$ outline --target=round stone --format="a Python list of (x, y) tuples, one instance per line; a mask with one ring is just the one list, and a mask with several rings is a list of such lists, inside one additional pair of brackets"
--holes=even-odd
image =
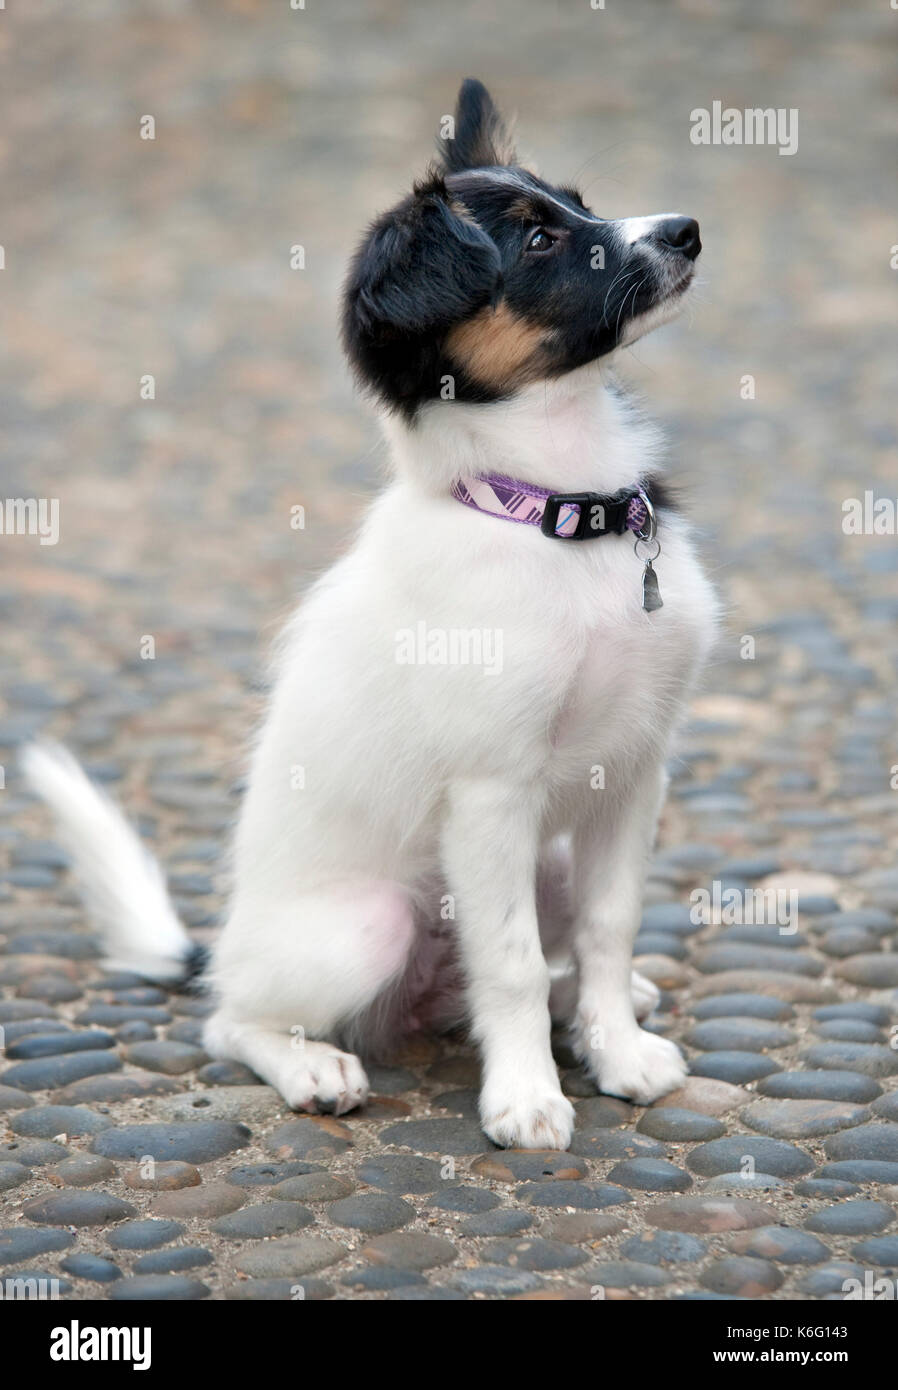
[(485, 1261), (530, 1271), (541, 1271), (571, 1268), (585, 1263), (589, 1258), (588, 1254), (577, 1246), (534, 1236), (530, 1237), (491, 1240), (483, 1249)]
[[(570, 1153), (596, 1160), (662, 1157), (667, 1153), (664, 1144), (646, 1135), (629, 1130), (625, 1132), (605, 1130), (576, 1131), (570, 1143)], [(587, 1176), (586, 1164), (579, 1176)], [(575, 1164), (583, 1158), (572, 1160)]]
[(388, 1126), (379, 1136), (382, 1143), (440, 1155), (465, 1155), (482, 1153), (485, 1138), (478, 1122), (457, 1118), (435, 1118), (401, 1122)]
[(867, 1264), (898, 1270), (898, 1236), (893, 1235), (871, 1237), (853, 1247), (852, 1254), (858, 1259)]
[(898, 987), (898, 953), (876, 951), (849, 956), (834, 967), (833, 974), (856, 985), (874, 988)]
[(796, 1195), (832, 1200), (855, 1195), (859, 1190), (857, 1184), (833, 1179), (817, 1178), (809, 1178), (801, 1180), (793, 1185)]
[(111, 1194), (88, 1190), (63, 1190), (33, 1199), (24, 1205), (23, 1214), (32, 1222), (49, 1225), (59, 1224), (71, 1227), (101, 1226), (135, 1216), (137, 1211), (132, 1205)]
[(448, 1240), (420, 1232), (406, 1233), (390, 1233), (378, 1236), (364, 1245), (359, 1253), (373, 1264), (391, 1266), (403, 1270), (423, 1270), (452, 1263), (456, 1258), (458, 1253), (455, 1246)]
[(6, 1054), (10, 1060), (25, 1060), (73, 1053), (108, 1049), (115, 1045), (115, 1039), (112, 1034), (96, 1030), (91, 1031), (62, 1033), (58, 1032), (44, 1033), (33, 1033), (7, 1045)]
[(742, 1194), (749, 1191), (769, 1192), (783, 1186), (783, 1180), (772, 1175), (758, 1172), (750, 1173), (732, 1172), (717, 1175), (704, 1183), (703, 1192), (707, 1194), (725, 1193)]
[(745, 1016), (710, 1019), (699, 1023), (686, 1034), (684, 1042), (705, 1052), (730, 1053), (761, 1052), (767, 1049), (786, 1046), (795, 1040), (790, 1030), (772, 1021)]
[(840, 1180), (861, 1185), (868, 1183), (878, 1183), (890, 1185), (898, 1184), (898, 1162), (866, 1160), (844, 1160), (824, 1164), (817, 1175), (822, 1178)]
[(214, 1061), (201, 1066), (198, 1071), (198, 1079), (211, 1086), (238, 1086), (259, 1084), (259, 1078), (249, 1068), (238, 1062), (230, 1061)]
[(28, 1167), (17, 1162), (0, 1162), (0, 1192), (9, 1191), (19, 1186), (31, 1177), (31, 1173)]
[(459, 1235), (474, 1237), (511, 1236), (529, 1229), (533, 1224), (533, 1218), (527, 1213), (511, 1208), (500, 1208), (469, 1217), (459, 1228)]
[(746, 1124), (760, 1133), (782, 1139), (804, 1139), (830, 1134), (857, 1125), (869, 1115), (867, 1107), (841, 1102), (814, 1100), (782, 1100), (764, 1099), (756, 1102), (745, 1109), (741, 1117)]
[(207, 1297), (211, 1290), (200, 1281), (181, 1275), (151, 1275), (147, 1274), (124, 1278), (114, 1283), (110, 1288), (109, 1297), (112, 1301), (194, 1301)]
[(0, 1084), (0, 1113), (15, 1110), (29, 1108), (35, 1105), (34, 1099), (21, 1089)]
[(266, 1145), (279, 1159), (302, 1158), (317, 1160), (328, 1159), (346, 1151), (352, 1145), (351, 1130), (339, 1121), (328, 1118), (321, 1122), (309, 1118), (289, 1121), (268, 1137)]
[(737, 1253), (787, 1264), (811, 1264), (826, 1260), (829, 1256), (829, 1250), (820, 1240), (804, 1231), (797, 1230), (783, 1226), (771, 1225), (738, 1235), (732, 1242), (732, 1247)]
[(107, 1050), (100, 1050), (47, 1057), (14, 1063), (3, 1074), (4, 1084), (19, 1087), (26, 1091), (45, 1090), (65, 1086), (70, 1083), (84, 1078), (120, 1070), (123, 1064), (118, 1055)]
[(742, 993), (729, 993), (710, 997), (700, 1000), (693, 1006), (692, 1011), (696, 1018), (703, 1020), (718, 1018), (751, 1018), (772, 1021), (780, 1021), (792, 1017), (795, 1011), (792, 1005), (776, 998), (760, 994)]
[(309, 1174), (288, 1178), (277, 1184), (271, 1190), (271, 1196), (277, 1199), (291, 1201), (328, 1202), (351, 1195), (354, 1190), (354, 1183), (344, 1176), (322, 1172), (314, 1172)]
[(851, 1286), (850, 1281), (857, 1281), (863, 1287), (865, 1272), (862, 1267), (847, 1260), (834, 1260), (803, 1275), (797, 1285), (798, 1291), (810, 1297), (819, 1298), (826, 1298), (832, 1295), (844, 1296)]
[(296, 1201), (281, 1201), (273, 1200), (259, 1203), (222, 1217), (212, 1223), (211, 1228), (215, 1233), (227, 1239), (238, 1240), (285, 1235), (290, 1234), (314, 1223), (313, 1213)]
[(344, 1245), (312, 1235), (298, 1236), (265, 1241), (248, 1247), (238, 1252), (235, 1263), (238, 1271), (253, 1278), (290, 1278), (309, 1274), (343, 1259), (347, 1253)]
[(880, 1097), (872, 1106), (873, 1112), (884, 1119), (898, 1122), (898, 1089)]
[(184, 1233), (183, 1225), (175, 1221), (148, 1218), (130, 1221), (110, 1234), (107, 1241), (114, 1249), (131, 1250), (151, 1250), (168, 1243)]
[(429, 1205), (437, 1209), (450, 1212), (468, 1214), (477, 1214), (487, 1212), (498, 1206), (501, 1198), (488, 1189), (459, 1184), (449, 1186), (445, 1191), (434, 1196)]
[(659, 1203), (647, 1209), (645, 1218), (650, 1226), (668, 1230), (714, 1234), (730, 1231), (751, 1229), (769, 1224), (775, 1213), (768, 1205), (747, 1199), (712, 1197), (694, 1197), (690, 1196)]
[(726, 1081), (735, 1085), (742, 1085), (770, 1075), (775, 1072), (781, 1070), (781, 1064), (764, 1055), (748, 1051), (717, 1051), (704, 1053), (690, 1062), (690, 1069), (693, 1075)]
[(893, 1220), (895, 1214), (893, 1209), (885, 1203), (869, 1200), (859, 1200), (842, 1202), (813, 1214), (807, 1218), (804, 1224), (808, 1230), (835, 1236), (864, 1235), (876, 1233), (881, 1230)]
[(151, 1164), (127, 1170), (122, 1177), (126, 1185), (135, 1190), (168, 1191), (199, 1185), (201, 1181), (201, 1175), (194, 1165), (179, 1161), (166, 1161), (158, 1162), (154, 1160)]
[(112, 1261), (90, 1253), (80, 1252), (67, 1256), (61, 1263), (61, 1268), (75, 1277), (99, 1283), (109, 1283), (122, 1277), (122, 1271)]
[(270, 1186), (290, 1178), (323, 1171), (319, 1165), (301, 1160), (295, 1160), (284, 1162), (267, 1162), (238, 1166), (232, 1169), (225, 1175), (228, 1182), (241, 1187)]
[(881, 1092), (881, 1086), (870, 1077), (857, 1072), (819, 1070), (815, 1071), (787, 1071), (765, 1078), (759, 1082), (757, 1089), (760, 1094), (773, 1098), (785, 1098), (799, 1100), (827, 1100), (837, 1102), (851, 1102), (863, 1104), (876, 1098)]
[(727, 1128), (718, 1120), (697, 1112), (675, 1107), (648, 1109), (637, 1124), (637, 1131), (659, 1140), (677, 1142), (698, 1142), (707, 1141), (725, 1134)]
[(664, 1159), (652, 1158), (638, 1158), (625, 1161), (614, 1166), (607, 1176), (609, 1181), (630, 1189), (659, 1192), (686, 1191), (692, 1184), (692, 1178), (682, 1169)]
[(608, 1261), (594, 1265), (582, 1273), (582, 1277), (587, 1280), (590, 1288), (603, 1288), (618, 1289), (658, 1287), (670, 1283), (670, 1275), (658, 1267), (645, 1263), (626, 1261)]
[(888, 1077), (898, 1073), (898, 1052), (884, 1045), (843, 1042), (839, 1043), (825, 1043), (813, 1046), (802, 1053), (802, 1061), (810, 1068), (820, 1068), (831, 1070), (859, 1072), (869, 1077), (876, 1078)]
[(178, 1160), (193, 1164), (202, 1164), (224, 1156), (249, 1144), (251, 1131), (244, 1124), (210, 1120), (178, 1123), (126, 1125), (105, 1131), (96, 1137), (91, 1146), (93, 1151), (111, 1158), (141, 1159), (148, 1156), (159, 1160)]
[(283, 1279), (243, 1279), (225, 1288), (224, 1297), (229, 1301), (319, 1301), (331, 1298), (334, 1292), (333, 1286), (322, 1280), (307, 1276), (300, 1281), (296, 1277)]
[(630, 1103), (611, 1097), (593, 1095), (576, 1103), (575, 1109), (577, 1126), (589, 1129), (610, 1128), (632, 1124), (635, 1115), (634, 1108)]
[(691, 1235), (676, 1231), (654, 1230), (633, 1236), (621, 1246), (621, 1254), (625, 1259), (652, 1265), (661, 1265), (672, 1263), (692, 1262), (703, 1258), (707, 1251), (706, 1244)]
[(35, 1167), (56, 1163), (68, 1157), (68, 1150), (64, 1145), (51, 1140), (27, 1139), (22, 1137), (0, 1145), (0, 1161), (13, 1161), (29, 1167)]
[(10, 1128), (16, 1133), (32, 1137), (55, 1139), (64, 1134), (67, 1139), (79, 1136), (96, 1134), (110, 1127), (112, 1122), (109, 1118), (83, 1107), (46, 1105), (35, 1107), (17, 1114), (10, 1122)]
[(134, 1263), (134, 1272), (139, 1275), (148, 1274), (156, 1274), (179, 1273), (185, 1270), (210, 1265), (214, 1259), (212, 1252), (202, 1247), (181, 1246), (170, 1250), (157, 1251), (141, 1257)]
[(746, 1159), (751, 1159), (754, 1170), (780, 1177), (799, 1177), (811, 1171), (814, 1166), (813, 1160), (800, 1149), (781, 1140), (744, 1135), (714, 1140), (693, 1149), (687, 1159), (687, 1166), (695, 1173), (707, 1177), (744, 1170)]
[(452, 1286), (466, 1294), (504, 1295), (509, 1296), (538, 1289), (542, 1286), (541, 1281), (537, 1275), (526, 1270), (514, 1269), (500, 1265), (481, 1265), (454, 1274), (451, 1280)]
[(329, 1218), (338, 1225), (352, 1228), (374, 1234), (380, 1234), (397, 1229), (408, 1224), (416, 1215), (414, 1207), (397, 1197), (378, 1193), (356, 1195), (334, 1202), (328, 1209)]
[(86, 1078), (61, 1088), (50, 1097), (55, 1104), (72, 1105), (83, 1103), (113, 1103), (128, 1099), (167, 1095), (182, 1090), (178, 1081), (160, 1074), (134, 1072), (127, 1075), (111, 1075)]
[(341, 1278), (340, 1283), (359, 1292), (381, 1292), (398, 1288), (426, 1284), (424, 1277), (415, 1271), (394, 1268), (390, 1266), (371, 1266), (353, 1269)]
[(726, 1295), (752, 1299), (761, 1298), (779, 1288), (783, 1281), (783, 1275), (774, 1265), (765, 1260), (747, 1256), (733, 1256), (714, 1261), (700, 1276), (700, 1283), (709, 1290)]
[(830, 1137), (823, 1144), (828, 1158), (835, 1160), (868, 1160), (898, 1163), (898, 1124), (884, 1123), (869, 1123)]
[(858, 1000), (818, 1007), (812, 1011), (812, 1016), (815, 1021), (822, 1022), (837, 1020), (856, 1020), (865, 1021), (879, 1027), (888, 1026), (892, 1016), (890, 1010), (884, 1006), (867, 1001)]
[(154, 1211), (160, 1216), (178, 1219), (196, 1219), (207, 1220), (225, 1215), (242, 1207), (246, 1200), (246, 1195), (243, 1189), (228, 1182), (205, 1182), (199, 1186), (187, 1187), (181, 1190), (167, 1191), (159, 1195), (154, 1204)]
[(361, 1181), (382, 1190), (401, 1194), (432, 1193), (444, 1182), (442, 1165), (431, 1159), (401, 1155), (385, 1155), (365, 1161), (358, 1169), (358, 1176)]
[(652, 1111), (674, 1108), (690, 1110), (712, 1117), (724, 1115), (750, 1099), (750, 1093), (741, 1087), (719, 1080), (697, 1076), (688, 1076), (681, 1087), (654, 1103)]
[(85, 1187), (114, 1178), (117, 1171), (114, 1164), (102, 1156), (84, 1153), (77, 1153), (57, 1165), (48, 1172), (48, 1177), (52, 1180), (57, 1179), (65, 1185), (71, 1187)]
[(61, 1228), (44, 1228), (40, 1229), (20, 1227), (0, 1229), (0, 1266), (20, 1263), (45, 1254), (60, 1251), (74, 1244), (75, 1236), (71, 1231)]
[(200, 1048), (181, 1042), (166, 1040), (135, 1043), (125, 1048), (124, 1057), (126, 1061), (151, 1071), (156, 1071), (171, 1075), (179, 1075), (203, 1065), (208, 1055)]
[(595, 1211), (611, 1206), (632, 1201), (630, 1194), (619, 1186), (607, 1184), (560, 1180), (549, 1183), (527, 1183), (518, 1189), (516, 1195), (518, 1199), (532, 1206), (559, 1208), (572, 1208), (576, 1210)]

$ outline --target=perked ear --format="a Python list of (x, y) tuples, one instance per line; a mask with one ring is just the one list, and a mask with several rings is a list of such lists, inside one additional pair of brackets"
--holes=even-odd
[(455, 209), (441, 176), (436, 175), (416, 187), (412, 196), (374, 223), (352, 264), (346, 286), (343, 316), (343, 338), (348, 357), (369, 385), (400, 404), (408, 402), (422, 389), (425, 376), (436, 359), (442, 335), (458, 322), (494, 301), (501, 288), (501, 259), (495, 243), (460, 207)]
[(467, 78), (460, 88), (456, 109), (454, 138), (440, 140), (439, 145), (444, 166), (448, 173), (457, 173), (469, 169), (515, 164), (516, 158), (511, 137), (485, 86), (477, 79)]

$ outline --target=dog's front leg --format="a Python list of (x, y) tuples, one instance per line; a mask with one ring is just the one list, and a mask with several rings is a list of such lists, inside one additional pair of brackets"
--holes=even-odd
[(573, 1129), (573, 1107), (562, 1093), (550, 1047), (549, 972), (541, 950), (536, 908), (536, 866), (540, 806), (535, 790), (485, 779), (466, 779), (450, 787), (443, 841), (445, 871), (456, 905), (457, 928), (467, 980), (470, 1017), (482, 1053), (483, 1071), (480, 1110), (484, 1131), (495, 1143), (507, 1147), (565, 1149)]
[(621, 773), (621, 786), (595, 793), (608, 800), (596, 805), (578, 828), (574, 839), (575, 951), (579, 965), (580, 988), (574, 1041), (601, 1091), (647, 1104), (682, 1085), (687, 1067), (674, 1043), (638, 1027), (631, 984), (632, 945), (640, 922), (644, 876), (665, 785), (663, 770), (655, 766), (633, 773), (631, 769)]

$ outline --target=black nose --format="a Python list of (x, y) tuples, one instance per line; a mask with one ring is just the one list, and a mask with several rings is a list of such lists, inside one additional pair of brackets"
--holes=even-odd
[(688, 217), (679, 216), (666, 219), (655, 228), (655, 239), (666, 248), (678, 251), (691, 260), (695, 260), (701, 250), (701, 243), (699, 233), (699, 226), (696, 220)]

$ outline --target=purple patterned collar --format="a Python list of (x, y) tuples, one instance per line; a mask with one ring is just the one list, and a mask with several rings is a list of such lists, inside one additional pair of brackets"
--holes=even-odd
[(608, 496), (589, 492), (558, 494), (548, 489), (497, 474), (489, 474), (453, 484), (452, 495), (466, 505), (478, 511), (521, 524), (538, 527), (547, 537), (569, 540), (586, 540), (613, 533), (634, 532), (639, 538), (654, 534), (654, 510), (647, 486), (641, 485)]

